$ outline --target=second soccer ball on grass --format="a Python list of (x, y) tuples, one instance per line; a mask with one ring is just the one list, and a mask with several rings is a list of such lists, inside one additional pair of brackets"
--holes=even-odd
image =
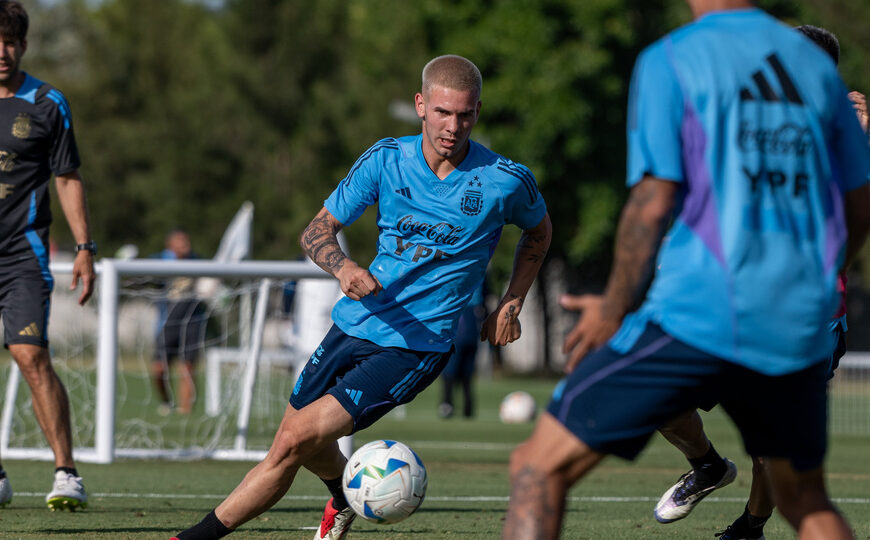
[(537, 406), (533, 397), (528, 393), (524, 391), (516, 391), (510, 393), (502, 400), (499, 410), (499, 415), (501, 422), (509, 424), (530, 422), (535, 418), (537, 411)]

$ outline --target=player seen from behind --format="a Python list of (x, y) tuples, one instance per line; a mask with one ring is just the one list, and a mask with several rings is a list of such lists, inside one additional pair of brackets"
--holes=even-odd
[[(697, 411), (693, 411), (671, 422), (660, 430), (663, 436), (681, 451), (692, 465), (692, 469), (682, 476), (661, 498), (656, 506), (654, 513), (657, 520), (663, 523), (669, 523), (685, 518), (702, 499), (714, 491), (730, 483), (735, 478), (736, 469), (733, 463), (718, 454), (704, 432), (702, 419)], [(763, 528), (775, 508), (772, 488), (765, 472), (763, 458), (752, 457), (752, 478), (749, 498), (742, 515), (724, 530), (716, 534), (721, 540), (764, 540)], [(840, 304), (832, 320), (825, 323), (831, 333), (830, 366), (826, 373), (826, 378), (830, 379), (846, 349), (845, 338), (846, 329), (845, 270), (839, 273), (838, 286), (841, 296)], [(836, 65), (839, 59), (840, 51), (838, 40), (830, 31), (805, 24), (796, 29), (826, 51)], [(864, 96), (858, 92), (852, 92), (848, 95), (855, 108), (863, 130), (867, 132), (867, 111)]]
[[(826, 382), (831, 346), (827, 324), (838, 305), (837, 274), (865, 241), (868, 230), (870, 152), (836, 68), (822, 49), (745, 0), (687, 0), (696, 20), (647, 47), (637, 59), (629, 92), (627, 181), (631, 189), (617, 228), (614, 262), (603, 296), (582, 296), (572, 307), (584, 312), (565, 342), (568, 376), (556, 387), (548, 409), (531, 435), (511, 456), (511, 496), (503, 539), (555, 539), (560, 531), (567, 489), (609, 454), (633, 459), (656, 430), (676, 417), (705, 404), (720, 402), (740, 431), (748, 454), (765, 457), (781, 512), (803, 539), (850, 539), (852, 531), (826, 495), (822, 465), (827, 445)], [(793, 140), (775, 144), (771, 134), (783, 129), (797, 133)]]

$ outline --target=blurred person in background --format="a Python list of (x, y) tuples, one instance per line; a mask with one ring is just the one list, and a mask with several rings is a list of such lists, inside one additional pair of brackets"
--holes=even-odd
[[(196, 395), (195, 380), (195, 367), (203, 349), (207, 317), (206, 305), (197, 297), (194, 277), (175, 277), (166, 283), (165, 298), (158, 303), (158, 317), (152, 375), (161, 400), (158, 410), (164, 416), (173, 410), (170, 386), (170, 367), (176, 359), (180, 360), (180, 376), (177, 409), (181, 414), (189, 414), (192, 410)], [(183, 260), (200, 258), (192, 251), (189, 233), (177, 227), (168, 233), (165, 240), (165, 249), (152, 257), (166, 260)]]
[[(83, 508), (87, 506), (87, 496), (73, 458), (69, 397), (52, 364), (47, 333), (53, 278), (49, 270), (49, 227), (52, 219), (49, 198), (49, 179), (54, 175), (58, 198), (76, 244), (71, 289), (82, 288), (78, 301), (83, 305), (92, 294), (95, 280), (94, 263), (96, 244), (91, 237), (84, 184), (79, 173), (80, 161), (73, 130), (69, 104), (60, 91), (20, 70), (21, 59), (27, 48), (28, 15), (19, 2), (0, 0), (0, 178), (0, 308), (4, 329), (4, 342), (30, 388), (35, 416), (55, 457), (54, 485), (45, 500), (51, 510)], [(0, 465), (0, 507), (8, 504), (13, 496), (9, 479)]]
[(454, 350), (441, 375), (443, 387), (442, 400), (438, 407), (438, 415), (442, 418), (451, 418), (454, 414), (454, 403), (453, 396), (456, 382), (459, 383), (462, 395), (462, 416), (471, 419), (474, 415), (474, 399), (472, 383), (479, 343), (486, 339), (480, 336), (482, 324), (486, 317), (486, 313), (484, 288), (480, 287), (474, 294), (460, 316), (454, 343)]
[[(734, 463), (719, 455), (705, 433), (702, 419), (696, 410), (676, 419), (659, 430), (663, 436), (683, 453), (692, 466), (660, 499), (653, 514), (660, 523), (669, 523), (685, 518), (701, 500), (716, 490), (730, 483), (735, 478), (736, 470)], [(764, 526), (771, 516), (775, 506), (772, 487), (765, 470), (764, 458), (752, 456), (752, 477), (749, 498), (742, 514), (730, 525), (716, 535), (722, 540), (762, 540), (764, 536)], [(841, 358), (846, 353), (846, 274), (845, 268), (839, 273), (838, 288), (841, 295), (840, 305), (832, 320), (826, 325), (832, 337), (830, 364), (826, 374), (827, 380), (832, 378)], [(830, 31), (811, 25), (803, 25), (795, 29), (824, 50), (837, 65), (840, 54), (839, 40)], [(849, 96), (863, 130), (867, 132), (867, 117), (866, 102), (862, 93), (853, 91)], [(707, 410), (713, 407), (701, 407)]]

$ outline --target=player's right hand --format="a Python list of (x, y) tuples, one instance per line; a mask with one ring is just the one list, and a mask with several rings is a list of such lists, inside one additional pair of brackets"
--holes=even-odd
[(336, 275), (339, 280), (342, 291), (347, 297), (357, 301), (370, 294), (377, 295), (383, 288), (378, 279), (365, 268), (361, 267), (354, 262), (348, 259)]
[(72, 280), (69, 290), (75, 290), (81, 280), (82, 291), (78, 300), (79, 305), (84, 305), (91, 296), (94, 290), (94, 285), (96, 278), (96, 274), (94, 269), (93, 254), (87, 250), (82, 250), (77, 252), (73, 265)]
[(565, 373), (570, 373), (586, 355), (604, 345), (614, 335), (621, 325), (621, 318), (617, 319), (607, 316), (604, 297), (599, 295), (563, 295), (559, 300), (560, 305), (566, 310), (582, 312), (580, 319), (570, 333), (566, 336), (563, 346), (563, 352), (569, 355), (564, 368)]

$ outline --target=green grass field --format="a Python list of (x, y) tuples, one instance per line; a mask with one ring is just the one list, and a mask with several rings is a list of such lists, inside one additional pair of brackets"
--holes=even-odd
[[(413, 447), (428, 466), (429, 482), (427, 497), (420, 511), (403, 523), (381, 527), (358, 519), (350, 538), (377, 540), (486, 539), (499, 538), (508, 496), (507, 462), (511, 448), (529, 434), (532, 425), (501, 425), (497, 413), (498, 403), (510, 390), (528, 389), (543, 405), (555, 381), (504, 379), (477, 385), (479, 407), (476, 419), (437, 419), (436, 407), (440, 386), (433, 386), (407, 408), (404, 420), (392, 414), (356, 437), (356, 446), (377, 438), (400, 439)], [(11, 505), (0, 511), (0, 538), (21, 539), (165, 539), (201, 518), (233, 488), (252, 465), (248, 462), (123, 460), (110, 465), (79, 464), (90, 495), (90, 507), (82, 513), (50, 513), (42, 500), (50, 484), (51, 466), (47, 462), (3, 461), (16, 493)], [(688, 468), (685, 460), (658, 435), (635, 463), (610, 458), (571, 491), (563, 532), (563, 539), (710, 539), (742, 511), (749, 487), (750, 467), (731, 424), (716, 410), (705, 416), (707, 430), (720, 452), (737, 462), (740, 471), (735, 483), (707, 498), (688, 519), (668, 525), (657, 524), (651, 511), (660, 494)], [(860, 538), (870, 538), (870, 437), (864, 436), (833, 436), (827, 464), (829, 489)], [(307, 472), (301, 472), (286, 498), (269, 511), (241, 528), (233, 537), (263, 539), (311, 539), (327, 496), (324, 486)], [(785, 522), (776, 514), (765, 530), (769, 539), (794, 537)]]

